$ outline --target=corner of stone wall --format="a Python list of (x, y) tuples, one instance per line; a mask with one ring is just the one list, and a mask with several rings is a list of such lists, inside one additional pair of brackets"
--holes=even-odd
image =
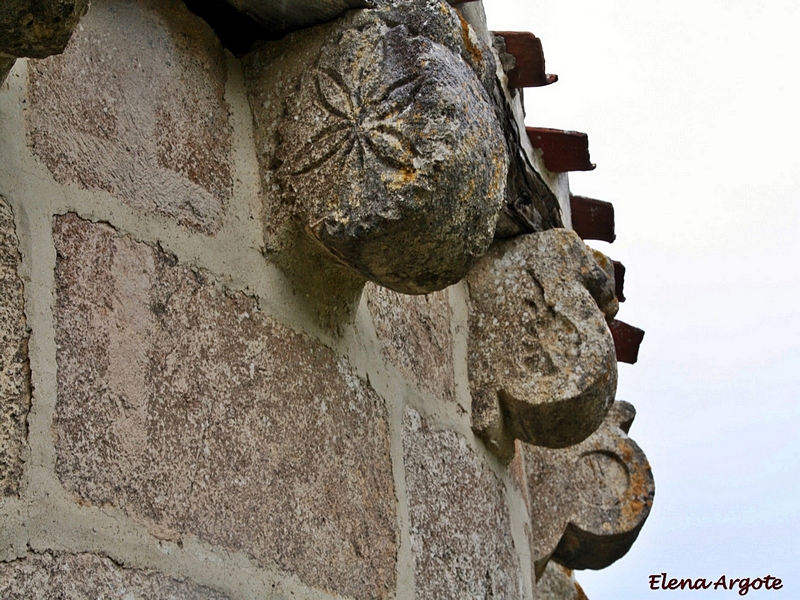
[[(0, 597), (49, 599), (73, 584), (80, 595), (112, 596), (121, 586), (144, 598), (217, 599), (452, 598), (485, 597), (534, 599), (536, 584), (531, 501), (522, 451), (504, 465), (473, 432), (468, 370), (469, 290), (465, 281), (426, 295), (405, 295), (370, 283), (335, 331), (321, 322), (313, 299), (267, 257), (265, 193), (243, 64), (220, 44), (210, 27), (177, 0), (96, 0), (63, 54), (40, 60), (19, 59), (0, 88), (0, 301), (2, 342), (0, 436)], [(568, 220), (568, 184), (565, 175), (547, 180)]]

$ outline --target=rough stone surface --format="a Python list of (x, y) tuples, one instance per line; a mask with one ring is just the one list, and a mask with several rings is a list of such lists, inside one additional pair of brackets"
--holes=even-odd
[(4, 0), (0, 5), (0, 52), (17, 57), (44, 58), (63, 51), (80, 19), (87, 11), (90, 0)]
[(655, 492), (653, 476), (646, 457), (640, 448), (626, 435), (636, 413), (628, 402), (615, 402), (601, 428), (582, 443), (566, 449), (557, 450), (528, 446), (524, 447), (524, 462), (529, 488), (531, 522), (533, 526), (534, 561), (537, 572), (541, 572), (549, 557), (565, 566), (575, 569), (603, 569), (623, 556), (631, 547), (649, 514)]
[(510, 530), (510, 522), (503, 486), (467, 445), (465, 439), (450, 431), (434, 431), (416, 411), (407, 408), (404, 420), (403, 442), (409, 503), (411, 544), (414, 561), (417, 597), (434, 600), (503, 598), (510, 599), (523, 597), (521, 573)]
[(486, 85), (494, 84), (492, 52), (457, 14), (441, 2), (408, 2), (372, 10), (352, 11), (336, 22), (294, 34), (277, 43), (267, 44), (247, 57), (245, 63), (265, 188), (278, 199), (266, 207), (269, 247), (281, 252), (300, 231), (322, 245), (334, 257), (367, 279), (403, 293), (425, 293), (441, 289), (459, 280), (490, 245), (503, 199), (507, 162), (504, 138)]
[(0, 496), (14, 495), (18, 492), (23, 466), (22, 451), (26, 442), (27, 417), (30, 406), (30, 374), (28, 358), (28, 335), (24, 310), (23, 285), (17, 274), (20, 258), (11, 207), (0, 197)]
[(573, 572), (569, 569), (550, 561), (545, 569), (544, 573), (541, 578), (537, 581), (536, 588), (536, 596), (537, 600), (587, 600), (587, 597), (580, 586), (576, 581)]
[(65, 488), (89, 503), (120, 507), (161, 538), (176, 539), (185, 531), (213, 544), (248, 553), (263, 565), (273, 562), (309, 584), (359, 598), (387, 598), (394, 589), (397, 540), (394, 487), (384, 406), (373, 390), (352, 372), (347, 363), (321, 344), (277, 324), (259, 312), (256, 302), (241, 294), (228, 294), (208, 281), (207, 276), (180, 265), (169, 255), (116, 234), (113, 229), (68, 215), (57, 220), (54, 231), (58, 257), (56, 318), (58, 386), (55, 427), (58, 474)]
[(63, 55), (30, 64), (28, 136), (30, 146), (60, 183), (72, 183), (85, 188), (105, 190), (142, 212), (167, 216), (192, 229), (210, 233), (216, 231), (232, 191), (230, 158), (231, 134), (224, 94), (226, 72), (224, 51), (208, 25), (175, 0), (141, 0), (122, 2), (92, 1), (92, 7)]
[(617, 373), (614, 344), (603, 311), (611, 315), (615, 306), (614, 283), (574, 232), (562, 228), (496, 243), (467, 277), (470, 292), (468, 358), (469, 380), (473, 403), (473, 429), (484, 439), (491, 450), (506, 458), (513, 452), (513, 439), (551, 447), (564, 447), (580, 442), (599, 426), (613, 400), (616, 389)]
[(91, 554), (44, 553), (40, 554), (30, 554), (26, 557), (9, 563), (0, 563), (0, 597), (6, 600), (84, 600), (89, 599), (118, 600), (227, 600), (227, 596), (207, 588), (184, 581), (179, 581), (154, 572), (125, 568), (107, 558)]
[(446, 290), (420, 296), (405, 295), (368, 283), (365, 292), (366, 300), (376, 328), (384, 357), (420, 388), (442, 400), (451, 401), (455, 399), (455, 384), (453, 358), (453, 339), (450, 327), (452, 315)]
[(349, 9), (368, 7), (373, 3), (367, 0), (293, 0), (289, 4), (284, 0), (227, 0), (241, 11), (251, 16), (274, 34), (280, 34), (333, 20)]
[(0, 54), (0, 85), (3, 84), (10, 71), (13, 67), (16, 61), (15, 57), (8, 57)]

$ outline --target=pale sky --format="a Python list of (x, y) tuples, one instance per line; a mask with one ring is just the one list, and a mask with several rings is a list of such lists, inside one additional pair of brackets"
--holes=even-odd
[(652, 513), (630, 554), (603, 571), (576, 573), (590, 600), (740, 597), (736, 591), (650, 591), (647, 576), (665, 571), (672, 577), (781, 577), (782, 591), (750, 591), (747, 597), (800, 598), (797, 539), (800, 534), (800, 315), (797, 298), (800, 287), (800, 3), (796, 0), (702, 0), (659, 3), (628, 0), (484, 0), (490, 29), (527, 30), (542, 38), (548, 71), (560, 75), (556, 85), (526, 91), (527, 124), (586, 131), (595, 172), (570, 174), (572, 192), (615, 204), (617, 241), (590, 243), (627, 267), (624, 302), (618, 318), (647, 331), (636, 366), (621, 365), (618, 397), (634, 404), (639, 412), (630, 433), (649, 457), (658, 490)]

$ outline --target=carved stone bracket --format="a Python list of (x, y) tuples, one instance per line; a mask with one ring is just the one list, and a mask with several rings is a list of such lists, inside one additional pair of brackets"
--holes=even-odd
[(316, 247), (320, 263), (333, 260), (358, 281), (369, 280), (403, 293), (425, 293), (441, 289), (461, 279), (490, 245), (504, 197), (507, 163), (505, 139), (488, 88), (495, 84), (493, 53), (446, 4), (408, 2), (370, 10), (350, 11), (337, 21), (295, 33), (278, 42), (267, 43), (246, 57), (244, 63), (265, 187), (267, 247), (278, 264), (291, 274), (298, 244)]
[(566, 449), (558, 450), (522, 445), (522, 462), (529, 492), (534, 562), (539, 577), (550, 559), (572, 569), (602, 569), (619, 559), (630, 549), (649, 514), (655, 493), (654, 479), (645, 454), (627, 434), (635, 416), (635, 408), (627, 402), (617, 401), (613, 405), (601, 427), (583, 442)]
[(513, 455), (514, 439), (537, 445), (560, 448), (578, 443), (594, 432), (601, 423), (616, 393), (617, 371), (614, 344), (606, 322), (615, 315), (618, 305), (614, 295), (613, 264), (604, 256), (593, 252), (570, 230), (554, 229), (497, 243), (469, 274), (469, 332), (468, 355), (469, 381), (473, 404), (473, 429), (499, 457), (509, 459)]

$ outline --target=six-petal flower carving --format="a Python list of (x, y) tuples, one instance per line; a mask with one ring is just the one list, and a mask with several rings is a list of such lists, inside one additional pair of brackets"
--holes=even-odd
[(413, 160), (419, 153), (409, 133), (410, 127), (406, 117), (413, 107), (423, 79), (416, 74), (406, 75), (393, 81), (383, 81), (368, 69), (380, 68), (378, 61), (371, 60), (359, 65), (346, 77), (331, 67), (320, 67), (316, 73), (315, 83), (317, 101), (327, 114), (321, 125), (293, 158), (291, 175), (304, 175), (321, 168), (351, 168), (362, 172), (371, 157), (392, 168), (403, 171), (413, 171)]

